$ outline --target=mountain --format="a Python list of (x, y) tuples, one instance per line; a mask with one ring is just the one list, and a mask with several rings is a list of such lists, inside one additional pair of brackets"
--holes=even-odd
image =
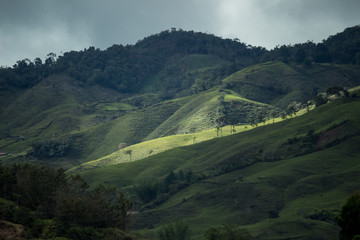
[(165, 224), (181, 218), (191, 226), (195, 239), (203, 239), (204, 232), (211, 227), (223, 224), (232, 224), (247, 228), (252, 235), (260, 239), (335, 239), (338, 230), (334, 220), (342, 203), (358, 186), (359, 98), (360, 74), (359, 61), (360, 26), (353, 26), (317, 44), (312, 42), (280, 47), (270, 50), (245, 44), (236, 39), (224, 39), (208, 34), (173, 29), (150, 36), (133, 45), (114, 45), (103, 51), (90, 47), (81, 51), (67, 52), (58, 57), (50, 53), (44, 63), (38, 58), (33, 61), (28, 59), (20, 60), (11, 68), (0, 68), (0, 142), (1, 164), (29, 163), (66, 168), (68, 174), (80, 174), (93, 187), (99, 184), (118, 187), (127, 192), (139, 213), (134, 215), (132, 228), (151, 238)]
[[(253, 104), (246, 100), (268, 104), (264, 111), (274, 108), (278, 114), (294, 101), (300, 102), (305, 101), (332, 86), (353, 87), (359, 84), (359, 68), (355, 65), (343, 65), (333, 63), (297, 64), (292, 62), (291, 56), (286, 63), (276, 61), (261, 63), (270, 60), (277, 60), (277, 49), (268, 52), (265, 48), (249, 46), (236, 40), (224, 39), (211, 35), (189, 31), (171, 30), (150, 36), (133, 45), (115, 45), (103, 51), (91, 47), (80, 52), (70, 51), (57, 58), (51, 53), (44, 63), (38, 58), (32, 62), (27, 59), (18, 61), (13, 68), (0, 68), (0, 94), (1, 104), (0, 151), (15, 155), (18, 162), (21, 158), (44, 161), (68, 168), (83, 162), (100, 158), (117, 150), (120, 143), (131, 145), (143, 141), (174, 134), (191, 133), (213, 128), (220, 125), (248, 123)], [(340, 45), (335, 43), (344, 42), (344, 48), (354, 50), (343, 53), (356, 56), (359, 27), (357, 26), (329, 38), (324, 43), (330, 50)], [(237, 99), (223, 101), (223, 96), (235, 95)], [(288, 51), (292, 52), (296, 46), (287, 46)], [(219, 114), (224, 116), (221, 123), (217, 121)]]

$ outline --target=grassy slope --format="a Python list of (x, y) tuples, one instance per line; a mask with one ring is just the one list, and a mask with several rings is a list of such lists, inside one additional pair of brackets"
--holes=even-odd
[[(317, 208), (324, 209), (333, 208), (338, 210), (350, 193), (359, 187), (360, 153), (358, 146), (360, 140), (358, 136), (351, 137), (351, 133), (337, 145), (297, 157), (293, 157), (291, 152), (295, 150), (284, 144), (292, 137), (305, 135), (311, 129), (319, 133), (347, 120), (353, 132), (358, 134), (360, 129), (360, 100), (343, 104), (339, 101), (328, 104), (300, 117), (268, 126), (187, 147), (176, 148), (143, 160), (85, 171), (81, 175), (93, 184), (104, 183), (120, 186), (128, 186), (146, 179), (152, 179), (164, 177), (171, 171), (191, 169), (195, 173), (210, 173), (232, 161), (244, 162), (244, 167), (228, 173), (202, 180), (180, 191), (163, 204), (155, 208), (141, 213), (135, 224), (136, 228), (145, 228), (150, 225), (158, 226), (183, 217), (191, 226), (196, 238), (200, 237), (207, 228), (218, 224), (229, 223), (246, 226), (253, 235), (265, 239), (299, 238), (304, 240), (313, 235), (327, 239), (337, 239), (337, 228), (329, 223), (304, 218)], [(283, 157), (276, 161), (248, 161), (256, 153), (262, 160), (271, 153)], [(269, 220), (269, 211), (279, 212), (279, 218)], [(144, 231), (151, 236), (152, 231)]]
[(222, 81), (226, 87), (235, 91), (247, 98), (281, 107), (283, 108), (293, 101), (303, 101), (308, 99), (320, 92), (324, 91), (331, 86), (354, 87), (360, 85), (359, 79), (360, 73), (359, 67), (355, 65), (316, 64), (310, 67), (306, 67), (299, 65), (286, 64), (281, 62), (269, 62), (248, 67), (240, 71), (235, 73)]
[(88, 142), (88, 147), (86, 150), (90, 151), (94, 149), (86, 158), (85, 160), (93, 160), (102, 157), (118, 150), (118, 145), (121, 143), (127, 143), (127, 145), (131, 145), (140, 142), (160, 124), (175, 112), (179, 108), (189, 100), (185, 98), (177, 101), (168, 101), (162, 104), (157, 104), (146, 108), (133, 111), (121, 117), (115, 119), (108, 123), (97, 126), (91, 129), (88, 129), (82, 137), (83, 141)]
[[(142, 109), (132, 106), (125, 102), (117, 102), (115, 98), (125, 98), (121, 94), (115, 93), (111, 90), (85, 86), (75, 80), (62, 76), (53, 76), (40, 84), (22, 93), (9, 105), (5, 108), (2, 114), (0, 147), (1, 151), (17, 154), (24, 154), (33, 142), (44, 142), (50, 140), (71, 142), (73, 151), (70, 155), (55, 160), (60, 164), (64, 163), (63, 167), (69, 167), (65, 160), (76, 163), (90, 159), (95, 159), (101, 157), (117, 150), (118, 144), (122, 142), (133, 144), (141, 141), (180, 107), (187, 102), (187, 97), (176, 101), (169, 101)], [(19, 135), (25, 136), (25, 140), (7, 137)]]
[[(116, 151), (119, 143), (125, 142), (129, 145), (140, 142), (174, 134), (192, 133), (213, 128), (217, 109), (223, 107), (218, 98), (223, 96), (225, 103), (229, 103), (226, 108), (234, 112), (230, 112), (243, 123), (247, 113), (257, 104), (246, 100), (242, 96), (284, 106), (293, 100), (297, 100), (314, 92), (314, 87), (320, 89), (340, 82), (346, 86), (353, 86), (357, 81), (355, 76), (359, 76), (359, 70), (355, 66), (315, 65), (311, 68), (285, 64), (277, 62), (257, 65), (247, 68), (232, 75), (224, 80), (225, 85), (232, 89), (221, 92), (216, 91), (216, 87), (203, 93), (170, 101), (148, 106), (136, 106), (130, 101), (126, 101), (130, 96), (96, 86), (91, 86), (63, 75), (51, 76), (30, 89), (13, 91), (5, 88), (1, 89), (1, 98), (7, 103), (1, 111), (0, 144), (0, 151), (16, 154), (24, 154), (30, 147), (33, 142), (42, 142), (50, 140), (61, 141), (70, 141), (74, 148), (74, 153), (54, 160), (61, 164), (67, 162), (63, 167), (67, 167), (91, 160), (97, 159)], [(159, 76), (173, 78), (178, 76), (177, 71), (184, 73), (184, 78), (199, 77), (199, 79), (209, 77), (212, 68), (216, 72), (221, 65), (226, 63), (215, 57), (203, 55), (189, 55), (168, 66)], [(19, 136), (25, 136), (25, 140), (11, 139), (5, 136)], [(149, 102), (145, 96), (136, 97), (142, 99), (144, 103)], [(204, 79), (192, 84), (204, 83)]]
[[(70, 170), (70, 172), (77, 170), (82, 170), (96, 167), (100, 167), (141, 160), (150, 156), (156, 154), (178, 147), (191, 145), (219, 137), (216, 129), (209, 129), (197, 133), (174, 135), (158, 138), (135, 144), (107, 155), (98, 159), (92, 161), (86, 162)], [(249, 130), (253, 128), (252, 126), (248, 125), (243, 125), (239, 126), (235, 126), (236, 132), (241, 132)], [(230, 126), (226, 126), (222, 128), (222, 136), (227, 136), (231, 134), (230, 130)], [(125, 152), (132, 150), (131, 156)]]
[[(96, 86), (89, 86), (65, 76), (52, 76), (32, 88), (22, 92), (14, 91), (19, 95), (9, 103), (1, 113), (1, 128), (0, 151), (14, 154), (6, 159), (13, 161), (12, 156), (22, 155), (31, 148), (31, 144), (35, 142), (58, 141), (70, 142), (73, 149), (71, 153), (57, 159), (49, 159), (54, 163), (59, 164), (63, 167), (67, 168), (79, 163), (99, 158), (117, 150), (119, 143), (125, 142), (129, 145), (140, 142), (159, 125), (175, 112), (191, 98), (183, 98), (172, 101), (165, 101), (160, 104), (152, 105), (144, 108), (130, 105), (126, 100), (127, 96), (115, 92), (109, 89), (100, 89)], [(21, 136), (26, 139), (12, 138), (8, 136)], [(118, 102), (117, 99), (126, 99), (122, 102)], [(146, 96), (137, 98), (146, 100)], [(5, 99), (6, 93), (2, 90)]]
[[(82, 164), (80, 167), (81, 169), (111, 165), (118, 163), (133, 161), (145, 158), (172, 148), (194, 144), (215, 138), (221, 135), (225, 136), (230, 134), (230, 126), (225, 127), (218, 134), (215, 128), (214, 118), (216, 117), (216, 110), (222, 106), (218, 97), (223, 96), (225, 102), (234, 102), (241, 103), (249, 108), (256, 107), (268, 107), (267, 105), (248, 100), (231, 91), (224, 92), (220, 92), (213, 90), (197, 95), (181, 107), (161, 124), (149, 135), (145, 139), (146, 141), (136, 144), (115, 152), (107, 156), (102, 156), (98, 154), (102, 158)], [(113, 141), (115, 136), (122, 135), (117, 132), (124, 127), (117, 127), (107, 130), (109, 135), (114, 137), (105, 137), (109, 140), (107, 144), (100, 144), (103, 146), (112, 146), (113, 151), (115, 151), (115, 146)], [(235, 127), (236, 132), (241, 132), (253, 128), (249, 125), (240, 125)], [(153, 110), (147, 111), (146, 115), (151, 117), (153, 123), (155, 116), (164, 115), (164, 114), (155, 113)], [(119, 119), (119, 124), (125, 124), (128, 116)], [(133, 151), (131, 156), (125, 152), (129, 150)], [(132, 117), (128, 119), (134, 121), (136, 117)], [(160, 104), (157, 106), (166, 106), (166, 104)], [(249, 111), (244, 108), (239, 111)], [(129, 127), (124, 129), (129, 130)], [(180, 99), (173, 102), (180, 101)]]
[[(49, 140), (60, 141), (70, 141), (74, 148), (74, 153), (51, 161), (62, 163), (75, 161), (73, 164), (90, 160), (95, 159), (116, 151), (119, 143), (125, 142), (129, 145), (140, 142), (152, 132), (192, 97), (177, 99), (173, 101), (168, 101), (152, 106), (145, 95), (135, 95), (136, 100), (132, 99), (130, 95), (123, 94), (94, 85), (88, 85), (64, 75), (55, 75), (49, 77), (30, 89), (24, 90), (1, 88), (0, 95), (3, 105), (0, 112), (1, 119), (0, 136), (0, 151), (18, 155), (22, 155), (31, 148), (31, 144), (35, 142), (44, 142)], [(174, 62), (156, 76), (161, 80), (167, 78), (177, 81), (179, 71), (185, 74), (191, 74), (196, 77), (207, 77), (203, 73), (210, 69), (216, 70), (224, 61), (217, 57), (205, 55), (190, 55)], [(25, 141), (18, 138), (11, 138), (8, 136), (25, 136)], [(149, 82), (149, 87), (155, 87), (157, 80)], [(141, 105), (132, 106), (137, 100), (143, 101)], [(62, 166), (68, 168), (67, 164)]]
[(251, 105), (252, 107), (257, 106), (263, 107), (265, 104), (248, 100), (231, 91), (224, 92), (220, 92), (215, 89), (213, 89), (206, 92), (196, 95), (193, 99), (183, 106), (169, 118), (152, 132), (145, 140), (153, 139), (169, 135), (189, 133), (198, 132), (216, 127), (215, 120), (218, 108), (223, 108), (223, 104), (220, 99), (223, 97), (225, 102), (242, 102)]

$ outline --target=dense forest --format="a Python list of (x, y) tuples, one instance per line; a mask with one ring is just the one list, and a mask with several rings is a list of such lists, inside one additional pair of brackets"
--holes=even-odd
[[(360, 26), (346, 28), (344, 32), (332, 36), (320, 43), (308, 42), (300, 44), (279, 46), (270, 51), (260, 47), (256, 47), (243, 43), (238, 39), (225, 39), (209, 34), (172, 29), (147, 37), (133, 45), (114, 45), (103, 51), (94, 47), (90, 47), (81, 51), (74, 51), (66, 52), (61, 56), (57, 57), (54, 53), (49, 53), (47, 58), (44, 62), (39, 58), (32, 60), (26, 59), (20, 60), (11, 68), (1, 68), (0, 73), (0, 82), (21, 88), (28, 88), (36, 84), (49, 75), (57, 73), (65, 73), (88, 84), (97, 84), (123, 92), (139, 92), (150, 78), (168, 64), (188, 54), (204, 54), (217, 56), (229, 63), (222, 66), (217, 73), (220, 78), (248, 66), (263, 62), (272, 61), (294, 62), (307, 65), (314, 63), (360, 64)], [(182, 90), (180, 85), (173, 89), (166, 89), (172, 95)], [(170, 95), (167, 91), (163, 94)]]
[[(78, 175), (70, 176), (66, 175), (64, 169), (57, 169), (46, 167), (40, 167), (33, 165), (15, 165), (9, 166), (0, 166), (0, 209), (1, 207), (0, 219), (23, 225), (26, 229), (22, 234), (27, 239), (48, 239), (58, 237), (66, 237), (72, 239), (132, 239), (134, 238), (124, 232), (127, 228), (129, 221), (129, 212), (132, 207), (132, 203), (126, 197), (124, 193), (117, 190), (117, 189), (100, 185), (93, 189), (89, 190), (89, 185)], [(0, 221), (0, 225), (7, 224)]]

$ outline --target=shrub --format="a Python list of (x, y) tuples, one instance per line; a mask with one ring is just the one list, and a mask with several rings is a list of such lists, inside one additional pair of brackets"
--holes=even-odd
[(182, 220), (179, 220), (175, 222), (167, 225), (163, 227), (160, 231), (158, 231), (159, 240), (190, 240), (191, 238), (191, 234), (189, 228)]
[(211, 240), (249, 240), (253, 239), (252, 237), (246, 229), (243, 229), (235, 226), (229, 225), (224, 225), (217, 227), (213, 227), (207, 230), (205, 234), (206, 239)]
[(336, 222), (336, 218), (337, 214), (335, 210), (319, 209), (315, 209), (315, 211), (309, 215), (308, 214), (307, 218), (315, 220), (328, 222), (330, 223), (334, 223)]
[(135, 185), (135, 191), (138, 197), (145, 203), (147, 203), (153, 200), (157, 197), (158, 191), (158, 185), (156, 182), (150, 181), (144, 181), (137, 185)]

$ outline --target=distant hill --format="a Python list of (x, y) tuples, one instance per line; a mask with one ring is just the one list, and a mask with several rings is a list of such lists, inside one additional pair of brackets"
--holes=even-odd
[(67, 52), (57, 58), (53, 53), (43, 62), (38, 58), (33, 61), (28, 59), (20, 60), (11, 68), (0, 68), (0, 151), (11, 154), (6, 159), (20, 161), (44, 161), (67, 168), (90, 160), (94, 160), (115, 152), (121, 142), (130, 145), (144, 141), (174, 134), (192, 133), (227, 125), (249, 124), (253, 119), (254, 109), (260, 108), (264, 117), (270, 118), (270, 112), (277, 117), (294, 101), (303, 102), (332, 86), (339, 86), (347, 88), (359, 85), (359, 68), (356, 62), (359, 26), (355, 26), (331, 37), (322, 43), (327, 46), (329, 53), (341, 51), (340, 46), (345, 49), (342, 60), (330, 58), (324, 63), (318, 63), (309, 43), (302, 44), (306, 51), (306, 57), (299, 63), (295, 57), (297, 49), (300, 45), (283, 47), (269, 51), (263, 48), (247, 45), (236, 40), (223, 39), (210, 34), (179, 30), (165, 31), (145, 38), (134, 45), (114, 45), (103, 51), (92, 47), (79, 51)]
[(359, 85), (359, 80), (360, 68), (356, 65), (318, 64), (309, 67), (302, 65), (292, 64), (288, 64), (281, 62), (269, 62), (248, 67), (229, 76), (222, 81), (226, 88), (235, 91), (246, 98), (280, 107), (284, 109), (291, 101), (303, 102), (320, 93), (325, 91), (329, 86), (341, 86), (346, 88), (350, 88)]

